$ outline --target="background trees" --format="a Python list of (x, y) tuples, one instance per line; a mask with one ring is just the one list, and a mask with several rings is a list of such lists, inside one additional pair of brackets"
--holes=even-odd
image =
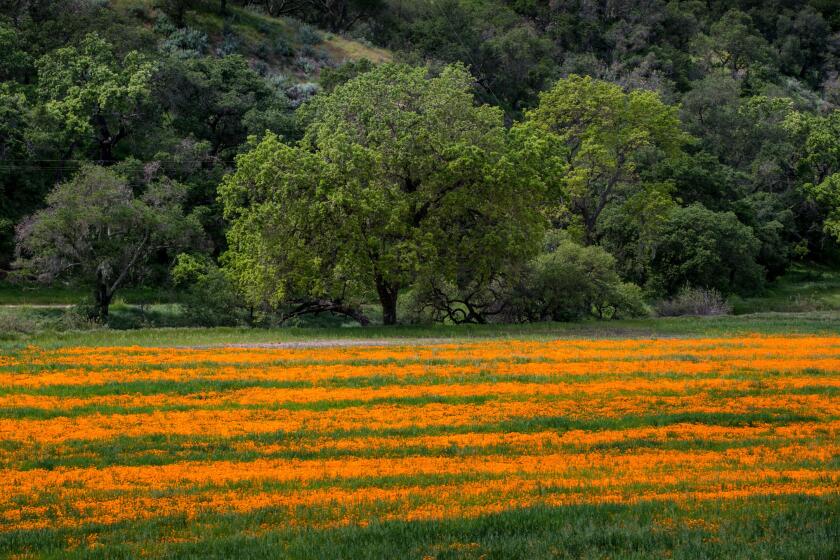
[(231, 223), (227, 233), (229, 248), (222, 258), (226, 269), (248, 304), (259, 309), (279, 309), (287, 315), (313, 311), (330, 311), (352, 317), (363, 323), (368, 322), (359, 305), (370, 297), (370, 287), (364, 284), (357, 247), (344, 244), (338, 230), (340, 215), (336, 214), (324, 188), (328, 180), (329, 164), (301, 147), (284, 144), (275, 134), (268, 134), (257, 146), (237, 159), (237, 171), (226, 178), (219, 191), (226, 219)]
[(640, 90), (626, 93), (617, 85), (573, 74), (560, 80), (549, 90), (541, 94), (538, 106), (526, 114), (526, 121), (536, 133), (556, 136), (553, 144), (563, 152), (551, 155), (565, 158), (567, 165), (560, 190), (555, 191), (570, 214), (569, 220), (556, 224), (565, 227), (580, 227), (585, 243), (596, 243), (600, 216), (608, 206), (624, 203), (645, 193), (639, 168), (665, 158), (677, 158), (683, 145), (689, 141), (689, 136), (682, 131), (675, 107), (666, 106), (654, 92)]
[(823, 231), (840, 241), (840, 142), (840, 110), (835, 110), (824, 116), (817, 116), (799, 113), (790, 114), (785, 123), (785, 127), (799, 140), (800, 156), (798, 170), (802, 183), (802, 188), (809, 198), (817, 205), (822, 216)]
[[(638, 284), (650, 302), (689, 285), (745, 293), (783, 274), (793, 262), (836, 264), (840, 258), (837, 113), (840, 96), (840, 20), (831, 2), (812, 0), (733, 1), (649, 0), (590, 2), (331, 0), (111, 3), (42, 1), (0, 3), (0, 277), (13, 261), (15, 224), (49, 205), (45, 195), (56, 185), (71, 182), (87, 162), (114, 166), (139, 198), (149, 184), (180, 184), (182, 212), (200, 223), (210, 243), (190, 257), (201, 273), (180, 275), (179, 288), (230, 285), (232, 314), (271, 311), (276, 319), (329, 308), (362, 320), (363, 305), (381, 299), (392, 322), (400, 298), (423, 316), (478, 323), (510, 316), (511, 294), (538, 283), (537, 269), (561, 279), (577, 251), (609, 254), (620, 283)], [(168, 286), (171, 255), (162, 250), (149, 255), (145, 283)], [(541, 248), (548, 224), (566, 236), (562, 259)], [(402, 64), (380, 66), (388, 58)]]
[(267, 130), (282, 134), (291, 132), (293, 125), (287, 98), (268, 84), (265, 80), (249, 67), (246, 60), (237, 54), (220, 58), (203, 57), (169, 61), (159, 78), (162, 86), (158, 91), (159, 99), (168, 110), (174, 126), (180, 131), (210, 143), (210, 156), (231, 157), (245, 141), (249, 134), (262, 134)]
[(718, 213), (707, 210), (701, 205), (695, 204), (690, 206), (674, 208), (669, 214), (662, 232), (657, 241), (651, 264), (653, 278), (650, 280), (663, 292), (671, 296), (687, 285), (716, 289), (724, 293), (754, 293), (761, 288), (763, 281), (763, 270), (756, 262), (760, 245), (751, 228), (741, 223), (733, 213)]
[(114, 161), (114, 151), (118, 144), (133, 132), (135, 127), (145, 119), (153, 108), (150, 102), (153, 64), (136, 51), (131, 51), (119, 62), (108, 43), (93, 32), (84, 38), (79, 48), (71, 46), (55, 50), (38, 60), (39, 93), (44, 102), (45, 113), (56, 122), (64, 137), (69, 154), (91, 142), (95, 156), (100, 163), (107, 165)]

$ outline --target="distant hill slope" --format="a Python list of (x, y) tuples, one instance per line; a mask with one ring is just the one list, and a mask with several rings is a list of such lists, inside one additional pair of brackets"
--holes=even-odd
[(220, 54), (240, 54), (246, 57), (254, 68), (264, 74), (282, 74), (291, 80), (300, 82), (317, 81), (322, 67), (339, 65), (344, 62), (366, 59), (377, 64), (392, 59), (390, 51), (315, 28), (294, 18), (284, 17), (275, 18), (251, 8), (228, 4), (226, 16), (219, 13), (218, 2), (197, 2), (185, 13), (184, 20), (188, 32), (196, 32), (196, 37), (190, 37), (168, 25), (166, 15), (149, 0), (111, 0), (109, 7), (119, 24), (110, 28), (124, 31), (128, 28), (136, 43), (133, 47), (142, 50), (158, 49), (182, 40), (188, 44), (202, 34), (206, 36), (208, 51)]

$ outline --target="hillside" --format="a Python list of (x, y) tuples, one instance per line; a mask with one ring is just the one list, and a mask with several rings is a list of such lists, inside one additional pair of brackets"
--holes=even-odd
[[(228, 4), (225, 15), (219, 14), (217, 2), (196, 2), (184, 13), (184, 20), (187, 28), (207, 35), (209, 52), (219, 54), (241, 54), (248, 58), (253, 68), (261, 73), (272, 74), (282, 73), (299, 81), (317, 81), (321, 68), (364, 58), (374, 62), (390, 61), (391, 56), (388, 51), (345, 38), (290, 17), (272, 17), (253, 8)], [(157, 42), (172, 40), (172, 31), (158, 22), (165, 14), (151, 1), (116, 0), (110, 4), (115, 16), (124, 21), (127, 26), (137, 26), (154, 37)]]
[[(224, 243), (218, 214), (213, 210), (216, 185), (247, 138), (269, 130), (289, 138), (295, 138), (294, 109), (318, 92), (324, 72), (361, 59), (377, 64), (392, 59), (388, 51), (323, 30), (293, 17), (272, 17), (257, 8), (229, 3), (223, 16), (216, 1), (165, 2), (126, 0), (91, 2), (81, 0), (73, 3), (53, 2), (3, 7), (0, 11), (0, 43), (6, 56), (0, 61), (4, 110), (0, 121), (0, 241), (0, 277), (12, 262), (14, 226), (26, 215), (43, 205), (45, 193), (58, 181), (70, 175), (86, 162), (126, 164), (137, 172), (143, 164), (163, 165), (167, 176), (189, 185), (189, 206), (198, 209), (216, 252)], [(126, 61), (137, 53), (144, 64), (132, 66)], [(138, 91), (131, 90), (130, 81), (143, 82)], [(95, 123), (94, 113), (101, 113), (105, 120)]]
[[(523, 322), (760, 310), (822, 309), (835, 307), (834, 273), (840, 261), (840, 19), (834, 3), (823, 0), (643, 0), (539, 2), (516, 0), (41, 0), (0, 4), (0, 275), (18, 283), (94, 293), (93, 316), (102, 322), (126, 288), (175, 293), (200, 324), (284, 325), (306, 314), (337, 314), (354, 321)], [(801, 271), (824, 270), (827, 288), (814, 291)], [(382, 311), (367, 316), (377, 299)]]

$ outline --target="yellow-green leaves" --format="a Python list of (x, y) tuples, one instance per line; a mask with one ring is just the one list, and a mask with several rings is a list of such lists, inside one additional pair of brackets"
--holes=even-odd
[(655, 92), (639, 90), (626, 93), (617, 85), (586, 77), (571, 75), (559, 81), (552, 89), (541, 94), (539, 106), (526, 114), (526, 122), (518, 127), (517, 133), (533, 148), (530, 153), (531, 165), (550, 172), (542, 175), (547, 186), (549, 213), (558, 225), (567, 226), (580, 224), (588, 241), (593, 241), (601, 213), (609, 204), (621, 204), (645, 190), (639, 175), (639, 162), (677, 156), (690, 138), (681, 128), (676, 107), (665, 105)]
[(802, 182), (802, 187), (809, 197), (816, 202), (823, 217), (823, 231), (840, 242), (840, 110), (835, 110), (824, 117), (795, 112), (790, 113), (785, 120), (784, 127), (798, 142), (801, 152), (801, 158), (799, 162), (799, 171)]
[(465, 267), (485, 276), (512, 252), (526, 254), (541, 236), (542, 219), (536, 211), (540, 186), (525, 173), (516, 173), (500, 109), (476, 105), (472, 93), (473, 79), (462, 65), (448, 66), (435, 75), (427, 69), (387, 63), (335, 87), (331, 93), (316, 98), (302, 110), (301, 122), (308, 123), (301, 143), (289, 147), (270, 135), (249, 153), (239, 157), (237, 173), (228, 178), (220, 192), (228, 218), (233, 220), (231, 236), (232, 263), (239, 252), (248, 264), (241, 277), (254, 282), (252, 260), (257, 252), (270, 275), (260, 281), (278, 286), (268, 291), (287, 299), (314, 298), (351, 299), (374, 293), (379, 294), (386, 320), (395, 319), (397, 295), (423, 277), (452, 276)]
[(144, 106), (149, 102), (151, 91), (151, 80), (155, 65), (133, 50), (120, 61), (115, 57), (112, 46), (92, 32), (86, 36), (79, 47), (70, 46), (57, 49), (38, 60), (38, 86), (46, 111), (69, 137), (95, 141), (99, 146), (101, 159), (110, 161), (113, 149), (119, 140), (128, 135), (135, 124), (141, 121)]

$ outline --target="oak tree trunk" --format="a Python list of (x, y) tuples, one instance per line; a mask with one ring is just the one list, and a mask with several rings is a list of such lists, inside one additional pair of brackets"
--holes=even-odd
[(109, 313), (109, 307), (112, 299), (112, 295), (109, 291), (106, 283), (101, 280), (97, 282), (94, 295), (95, 304), (93, 312), (93, 319), (98, 322), (104, 324), (108, 323)]
[(382, 309), (383, 321), (383, 325), (395, 325), (397, 322), (397, 303), (399, 290), (399, 286), (395, 284), (387, 282), (380, 278), (376, 278), (376, 287)]

